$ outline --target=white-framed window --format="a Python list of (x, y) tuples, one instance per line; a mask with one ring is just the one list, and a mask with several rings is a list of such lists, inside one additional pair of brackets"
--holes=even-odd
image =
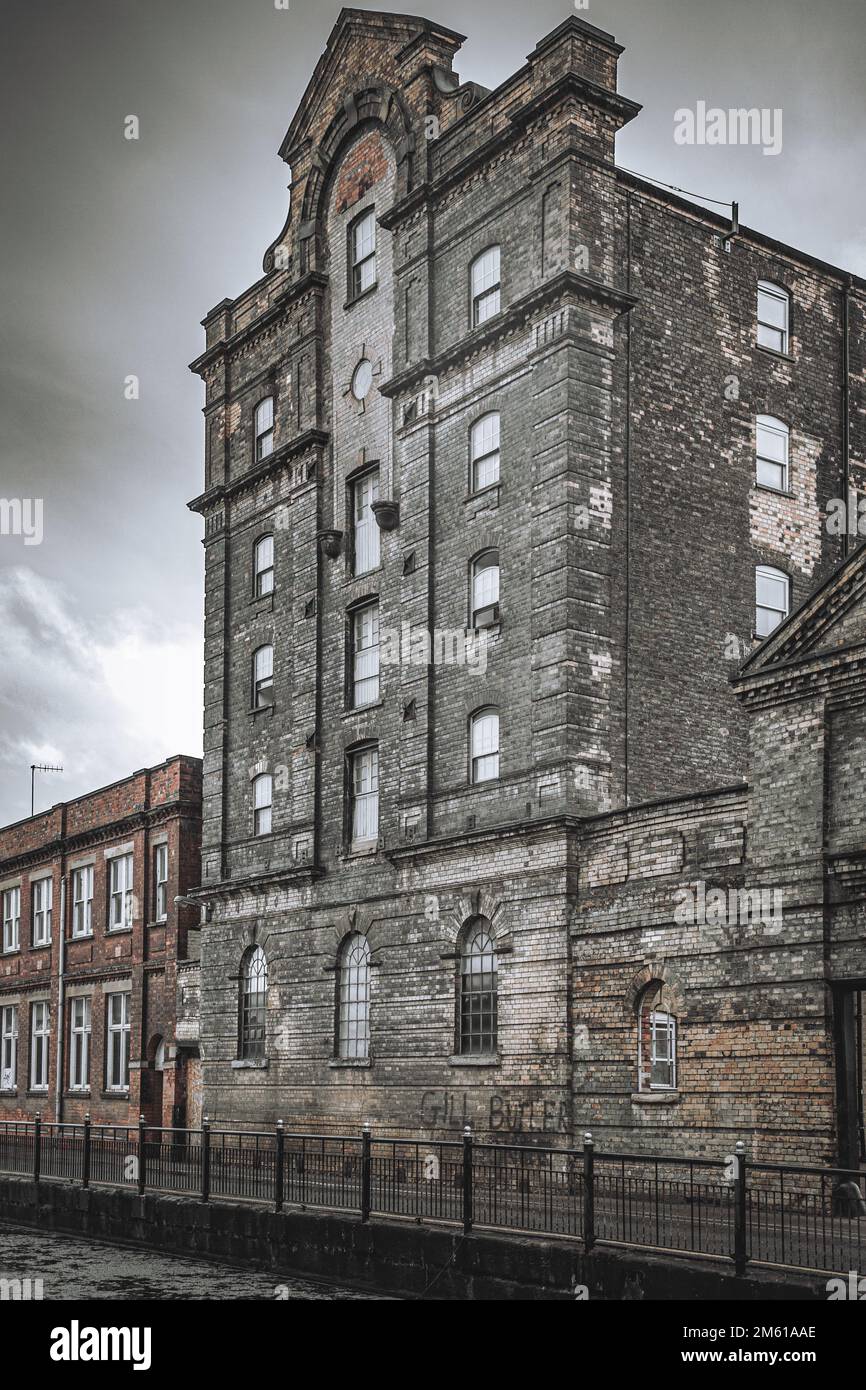
[(18, 1010), (16, 1005), (4, 1006), (0, 1012), (0, 1091), (14, 1091), (17, 1086), (18, 1024)]
[(252, 703), (253, 709), (259, 709), (271, 706), (274, 702), (274, 650), (272, 645), (265, 645), (258, 648), (253, 655), (253, 680)]
[(789, 350), (789, 320), (790, 298), (786, 290), (770, 282), (760, 281), (758, 285), (757, 298), (757, 341), (761, 346), (782, 354), (787, 354)]
[(254, 778), (253, 783), (254, 835), (259, 836), (271, 833), (272, 825), (272, 774), (261, 774)]
[(31, 882), (31, 901), (32, 943), (33, 947), (49, 945), (51, 941), (53, 890), (53, 880), (49, 877)]
[(49, 1081), (50, 1044), (50, 1014), (48, 1001), (39, 1001), (31, 1004), (30, 1021), (30, 1089), (34, 1091), (47, 1090)]
[(126, 1091), (129, 1086), (130, 1034), (130, 992), (113, 992), (107, 996), (107, 1040), (106, 1063), (106, 1089), (110, 1091)]
[(499, 481), (500, 473), (500, 412), (488, 412), (472, 424), (470, 434), (470, 458), (471, 466), (470, 487), (473, 492), (481, 491)]
[(93, 880), (94, 870), (92, 865), (86, 865), (73, 870), (72, 877), (72, 937), (87, 937), (92, 934)]
[(368, 208), (350, 225), (349, 236), (349, 295), (353, 300), (376, 284), (376, 224), (374, 208)]
[(373, 703), (379, 699), (380, 652), (379, 647), (379, 601), (373, 601), (353, 610), (351, 617), (352, 629), (352, 707), (356, 708)]
[(109, 861), (109, 907), (108, 930), (115, 930), (131, 927), (133, 919), (133, 855), (129, 853), (112, 857)]
[(168, 912), (168, 843), (163, 843), (156, 846), (154, 852), (154, 918), (156, 922), (163, 922), (167, 920)]
[(379, 498), (379, 469), (372, 469), (353, 481), (351, 492), (353, 520), (353, 568), (355, 576), (365, 574), (377, 568), (380, 562), (380, 535), (372, 505)]
[(477, 918), (466, 930), (460, 956), (460, 973), (459, 1052), (464, 1055), (495, 1053), (497, 1048), (498, 1022), (498, 966), (494, 943), (486, 918)]
[(758, 415), (756, 421), (756, 481), (763, 486), (780, 491), (787, 491), (789, 486), (789, 431), (787, 425), (777, 418), (766, 415)]
[(495, 619), (494, 606), (498, 604), (500, 595), (500, 574), (499, 551), (491, 549), (481, 553), (471, 564), (471, 627), (477, 627)]
[(378, 840), (379, 818), (379, 783), (378, 746), (369, 745), (355, 751), (350, 757), (351, 839), (353, 844), (368, 844)]
[(3, 891), (2, 900), (3, 932), (3, 952), (9, 952), (18, 950), (20, 946), (20, 915), (21, 893), (20, 887), (16, 886)]
[(274, 444), (274, 396), (267, 396), (256, 405), (254, 415), (255, 443), (255, 461), (261, 461), (267, 457), (273, 452)]
[(70, 1065), (69, 1084), (71, 1090), (88, 1090), (90, 1085), (91, 1010), (91, 999), (88, 995), (71, 998), (70, 1005)]
[(787, 618), (790, 610), (790, 577), (782, 571), (770, 566), (756, 566), (756, 636), (763, 638), (771, 634), (779, 624)]
[(499, 778), (500, 724), (498, 709), (487, 707), (476, 712), (472, 717), (470, 725), (471, 778), (473, 785)]
[(268, 989), (268, 964), (263, 948), (259, 945), (254, 945), (246, 952), (242, 963), (241, 978), (239, 1031), (239, 1059), (259, 1060), (265, 1058), (267, 993)]
[(660, 1001), (661, 991), (652, 987), (645, 992), (639, 1011), (638, 1046), (638, 1065), (639, 1091), (677, 1090), (677, 1020), (670, 1012), (654, 1006)]
[(254, 547), (254, 591), (256, 598), (274, 592), (274, 538), (272, 534), (267, 534), (257, 540)]
[(479, 326), (497, 314), (500, 309), (500, 247), (496, 245), (488, 248), (473, 260), (470, 270), (471, 304), (471, 322), (473, 327)]
[(343, 944), (340, 955), (338, 989), (338, 1057), (350, 1059), (367, 1059), (370, 1049), (370, 950), (366, 935), (352, 934)]

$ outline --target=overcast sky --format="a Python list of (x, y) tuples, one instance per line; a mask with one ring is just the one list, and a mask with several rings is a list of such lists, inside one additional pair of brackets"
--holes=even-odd
[[(0, 342), (0, 497), (43, 498), (43, 544), (0, 535), (0, 824), (29, 814), (29, 766), (34, 761), (63, 762), (65, 772), (38, 780), (37, 810), (179, 752), (201, 752), (202, 523), (185, 506), (202, 488), (201, 386), (186, 367), (204, 346), (200, 319), (220, 298), (236, 295), (260, 275), (262, 254), (285, 220), (288, 172), (275, 153), (340, 8), (328, 0), (292, 0), (287, 12), (268, 0), (0, 0), (5, 44), (0, 63), (0, 219)], [(562, 0), (429, 0), (420, 12), (469, 36), (456, 64), (462, 76), (494, 88), (521, 64), (539, 39), (572, 12), (609, 31), (627, 48), (620, 63), (620, 90), (645, 108), (618, 140), (618, 163), (718, 199), (738, 198), (742, 222), (866, 275), (866, 207), (863, 74), (866, 70), (866, 4), (861, 0), (595, 0), (576, 12)], [(783, 108), (783, 149), (776, 158), (749, 147), (685, 147), (673, 142), (674, 111), (703, 100), (712, 105)], [(140, 119), (140, 140), (124, 140), (124, 119), (132, 113)], [(124, 379), (134, 373), (140, 380), (140, 399), (124, 399)]]

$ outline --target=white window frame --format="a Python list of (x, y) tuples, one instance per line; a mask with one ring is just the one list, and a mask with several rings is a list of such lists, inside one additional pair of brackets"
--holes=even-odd
[(131, 993), (127, 991), (114, 991), (106, 996), (106, 1090), (110, 1092), (125, 1092), (129, 1090), (130, 1031), (130, 1009)]
[(92, 921), (93, 903), (94, 867), (92, 864), (78, 867), (72, 871), (72, 938), (90, 937), (93, 933)]
[(356, 932), (346, 939), (341, 947), (338, 984), (337, 1052), (339, 1058), (353, 1060), (367, 1060), (370, 1054), (370, 950), (367, 936)]
[(361, 708), (379, 701), (380, 685), (379, 602), (374, 600), (351, 610), (352, 634), (351, 654), (352, 658), (351, 688), (352, 708)]
[(168, 868), (169, 864), (168, 843), (164, 842), (155, 846), (154, 853), (154, 899), (155, 921), (159, 923), (167, 921), (168, 913)]
[(490, 411), (475, 420), (470, 428), (470, 491), (474, 493), (482, 491), (500, 481), (500, 412)]
[(51, 1034), (50, 1015), (50, 1007), (47, 1001), (37, 1001), (30, 1004), (30, 1081), (29, 1090), (34, 1091), (48, 1091), (50, 1068), (50, 1038)]
[(92, 1007), (90, 995), (74, 996), (70, 1001), (70, 1033), (69, 1086), (71, 1091), (88, 1091), (90, 1087), (91, 1036), (92, 1022)]
[(494, 317), (500, 312), (501, 302), (501, 247), (497, 244), (488, 247), (472, 260), (470, 268), (471, 328), (480, 326)]
[(31, 881), (31, 923), (32, 931), (31, 942), (33, 947), (50, 946), (52, 937), (53, 894), (53, 877), (46, 877)]
[[(639, 1090), (672, 1092), (677, 1090), (677, 1019), (666, 1010), (652, 1008), (648, 1003), (640, 1008), (638, 1026), (638, 1048)], [(646, 1008), (649, 1008), (649, 1027), (650, 1055), (648, 1059), (648, 1067), (645, 1071), (643, 1032), (643, 1023)], [(652, 1080), (657, 1065), (665, 1067), (668, 1071), (670, 1079), (664, 1082)], [(661, 1036), (668, 1038), (668, 1054), (660, 1058), (658, 1044)]]
[[(783, 288), (769, 281), (758, 281), (756, 315), (758, 344), (765, 349), (785, 356), (789, 355), (790, 329), (790, 294)], [(771, 304), (783, 305), (782, 325), (774, 323), (768, 314)]]
[(270, 708), (274, 703), (274, 649), (272, 644), (264, 644), (254, 651), (252, 661), (252, 709)]
[(486, 782), (498, 780), (500, 773), (500, 715), (497, 707), (489, 706), (474, 712), (470, 722), (470, 772), (472, 785), (480, 785)]
[(376, 226), (375, 211), (373, 207), (369, 207), (359, 214), (349, 226), (349, 298), (353, 301), (377, 285), (376, 243)]
[(475, 557), (471, 565), (471, 604), (470, 627), (477, 628), (479, 615), (499, 604), (500, 592), (500, 557), (498, 549), (490, 548)]
[(272, 532), (259, 537), (254, 546), (254, 591), (255, 597), (262, 597), (273, 593), (275, 585), (274, 550), (274, 537)]
[(18, 1005), (4, 1005), (0, 1011), (0, 1091), (15, 1091), (17, 1087), (18, 1043)]
[(275, 404), (273, 395), (269, 395), (259, 400), (254, 409), (255, 461), (260, 462), (272, 454), (274, 446), (274, 430)]
[(350, 762), (350, 781), (351, 809), (350, 830), (352, 847), (367, 846), (378, 842), (379, 830), (379, 752), (377, 744), (369, 744), (352, 752)]
[(109, 917), (107, 930), (111, 932), (131, 928), (133, 921), (133, 886), (134, 866), (132, 852), (113, 856), (109, 860)]
[[(784, 572), (775, 567), (764, 565), (757, 565), (755, 573), (756, 577), (755, 612), (755, 631), (759, 638), (766, 638), (789, 617), (791, 605), (791, 586), (790, 577)], [(784, 585), (785, 594), (784, 607), (779, 607), (766, 603), (759, 603), (760, 582), (762, 581)], [(779, 614), (777, 620), (771, 623), (765, 615)]]
[(379, 468), (374, 468), (365, 472), (351, 482), (351, 495), (353, 538), (353, 572), (356, 577), (376, 570), (380, 564), (380, 532), (371, 505), (379, 499)]
[[(767, 415), (757, 415), (756, 420), (756, 481), (760, 486), (781, 492), (788, 492), (790, 483), (790, 438), (788, 426), (778, 418)], [(775, 458), (772, 451), (774, 443), (778, 443), (781, 458)]]
[(262, 836), (272, 833), (273, 779), (271, 774), (263, 773), (253, 778), (253, 830), (255, 836)]
[(3, 952), (8, 953), (20, 950), (20, 926), (21, 892), (20, 886), (15, 886), (3, 890), (2, 906), (3, 926)]

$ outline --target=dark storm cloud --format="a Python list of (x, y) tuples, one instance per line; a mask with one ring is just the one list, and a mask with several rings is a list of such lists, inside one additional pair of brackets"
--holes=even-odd
[[(289, 173), (275, 153), (340, 7), (294, 0), (287, 12), (267, 0), (4, 0), (0, 83), (2, 222), (0, 353), (0, 495), (44, 500), (44, 542), (27, 548), (20, 538), (0, 537), (0, 616), (4, 641), (0, 695), (0, 822), (20, 815), (33, 750), (46, 750), (69, 770), (44, 795), (53, 800), (177, 751), (197, 751), (200, 701), (201, 523), (184, 506), (201, 488), (201, 388), (185, 367), (202, 347), (201, 317), (222, 296), (235, 295), (260, 275), (262, 252), (284, 223)], [(817, 4), (796, 0), (732, 0), (724, 4), (597, 0), (579, 11), (560, 3), (525, 4), (431, 0), (420, 11), (469, 36), (457, 62), (461, 75), (493, 88), (522, 63), (539, 38), (572, 12), (613, 33), (627, 48), (620, 65), (620, 89), (645, 107), (619, 139), (619, 163), (716, 198), (738, 198), (743, 222), (866, 274), (862, 73), (866, 16), (861, 0)], [(677, 147), (673, 140), (674, 111), (702, 100), (722, 106), (782, 107), (784, 150), (774, 159), (753, 148)], [(123, 140), (124, 117), (140, 118), (140, 140)], [(139, 378), (140, 399), (124, 399), (124, 378)]]

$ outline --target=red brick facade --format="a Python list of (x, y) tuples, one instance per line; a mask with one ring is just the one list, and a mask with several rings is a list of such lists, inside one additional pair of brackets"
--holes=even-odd
[[(89, 1112), (95, 1123), (134, 1123), (142, 1112), (152, 1124), (186, 1123), (186, 1071), (196, 1047), (179, 1048), (176, 1033), (177, 963), (198, 953), (198, 910), (175, 906), (174, 898), (199, 884), (200, 865), (201, 765), (198, 759), (179, 756), (102, 789), (0, 830), (0, 1119), (33, 1117), (79, 1121)], [(40, 1040), (47, 1005), (48, 1034)]]

